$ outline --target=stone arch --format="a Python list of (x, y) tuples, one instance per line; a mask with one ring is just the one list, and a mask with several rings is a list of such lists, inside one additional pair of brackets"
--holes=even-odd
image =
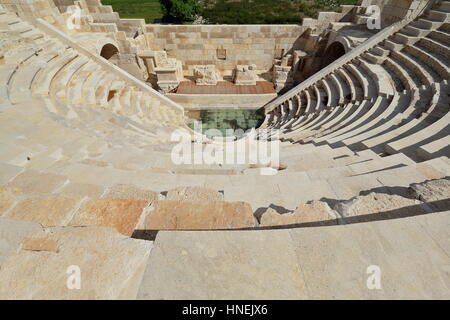
[(107, 60), (108, 60), (119, 52), (118, 48), (113, 44), (109, 43), (107, 43), (103, 45), (100, 51), (100, 55)]
[(347, 51), (345, 46), (339, 41), (336, 41), (329, 45), (325, 51), (323, 58), (322, 67), (326, 67), (327, 66), (344, 55), (345, 55)]

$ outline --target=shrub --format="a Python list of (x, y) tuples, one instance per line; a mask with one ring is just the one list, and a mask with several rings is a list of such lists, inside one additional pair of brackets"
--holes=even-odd
[(202, 6), (198, 0), (159, 0), (163, 6), (164, 12), (164, 16), (163, 20), (169, 22), (173, 22), (180, 23), (189, 21), (193, 21), (201, 12)]

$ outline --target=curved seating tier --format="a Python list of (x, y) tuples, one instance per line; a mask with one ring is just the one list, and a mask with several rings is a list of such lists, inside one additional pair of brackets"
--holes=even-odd
[[(301, 111), (289, 115), (288, 119), (284, 118), (285, 126), (277, 126), (268, 121), (263, 126), (280, 130), (280, 140), (296, 144), (328, 145), (332, 147), (347, 147), (355, 151), (371, 150), (381, 156), (402, 152), (416, 162), (430, 158), (430, 154), (449, 156), (445, 143), (448, 133), (449, 96), (450, 64), (450, 43), (448, 1), (442, 1), (416, 19), (372, 47), (368, 47), (363, 54), (339, 67), (308, 88), (298, 93), (295, 97), (305, 97)], [(313, 94), (316, 89), (321, 88), (320, 98), (328, 108), (311, 108), (309, 101), (315, 99)], [(272, 119), (272, 114), (280, 108), (271, 108), (266, 117)], [(293, 96), (287, 92), (286, 97)], [(425, 152), (429, 148), (430, 153)]]

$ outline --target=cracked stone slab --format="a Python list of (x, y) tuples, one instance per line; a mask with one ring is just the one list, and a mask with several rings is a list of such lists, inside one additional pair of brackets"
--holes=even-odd
[(122, 234), (130, 236), (133, 232), (140, 217), (144, 210), (150, 202), (142, 200), (123, 199), (102, 198), (85, 201), (68, 224), (72, 226), (105, 226), (112, 227)]
[(43, 251), (58, 252), (58, 245), (56, 241), (43, 238), (25, 238), (22, 243), (22, 248), (23, 250), (36, 251)]
[(67, 180), (67, 178), (61, 175), (54, 174), (48, 173), (42, 173), (35, 171), (31, 170), (27, 170), (15, 177), (12, 181), (7, 184), (7, 186), (19, 189), (23, 193), (30, 194), (34, 194), (51, 193), (64, 184)]
[(224, 196), (221, 192), (211, 189), (203, 187), (179, 187), (179, 188), (168, 190), (165, 200), (194, 201), (209, 201), (213, 202), (220, 201), (224, 201)]
[(106, 193), (102, 198), (111, 198), (126, 199), (143, 200), (147, 201), (152, 202), (158, 199), (159, 193), (154, 191), (146, 190), (141, 189), (131, 185), (117, 184), (108, 189)]
[(255, 227), (256, 223), (251, 206), (247, 203), (243, 202), (216, 202), (184, 201), (163, 200), (155, 203), (153, 210), (147, 213), (143, 226), (145, 230), (174, 230), (178, 229), (193, 230), (230, 229)]
[(61, 196), (45, 196), (41, 197), (34, 197), (26, 198), (20, 201), (10, 210), (3, 216), (22, 220), (38, 222), (44, 226), (63, 226), (69, 221), (74, 211), (76, 210), (82, 199), (81, 197)]
[(260, 226), (270, 226), (291, 225), (318, 222), (324, 222), (334, 220), (331, 224), (337, 224), (337, 219), (339, 215), (329, 207), (327, 203), (319, 201), (312, 201), (311, 203), (299, 205), (295, 211), (281, 214), (272, 208), (268, 208), (261, 216), (260, 221)]
[(62, 194), (82, 197), (87, 196), (93, 198), (100, 197), (104, 191), (103, 187), (91, 184), (77, 183), (72, 183), (72, 182), (67, 184), (61, 189), (60, 193)]
[(373, 192), (367, 195), (355, 197), (347, 201), (343, 201), (338, 203), (334, 206), (334, 210), (338, 212), (344, 221), (350, 221), (354, 222), (359, 221), (369, 221), (372, 219), (384, 219), (397, 218), (403, 216), (417, 215), (431, 212), (430, 208), (428, 207), (421, 201), (407, 198), (401, 196), (382, 193), (377, 193)]
[(21, 191), (15, 188), (5, 187), (0, 187), (0, 216), (4, 216), (8, 210), (14, 206)]
[(6, 163), (0, 163), (0, 185), (6, 184), (8, 182), (22, 171), (23, 171), (23, 168), (18, 166), (11, 165)]
[(440, 211), (450, 210), (450, 178), (445, 179), (432, 180), (421, 183), (413, 184), (409, 187), (409, 194), (412, 198), (420, 200), (425, 202), (434, 209)]
[[(448, 271), (450, 267), (450, 211), (403, 218), (335, 226), (290, 229), (297, 257), (307, 284), (310, 299), (450, 299), (450, 275)], [(367, 269), (371, 266), (379, 267), (380, 275), (380, 289), (369, 289), (367, 285), (370, 276), (374, 274), (374, 269)]]
[(138, 294), (138, 299), (302, 299), (307, 298), (306, 286), (294, 252), (289, 234), (283, 230), (267, 230), (262, 232), (246, 231), (162, 231), (158, 233)]
[(3, 263), (10, 255), (14, 253), (19, 249), (22, 242), (25, 237), (28, 237), (38, 232), (43, 228), (39, 223), (6, 218), (1, 217), (0, 220), (0, 270)]
[[(58, 251), (32, 251), (21, 248), (5, 260), (0, 271), (0, 299), (135, 299), (152, 246), (152, 242), (128, 238), (111, 228), (103, 227), (55, 227), (41, 230), (38, 237), (58, 243)], [(80, 270), (80, 289), (69, 289), (67, 282), (74, 284), (69, 277), (77, 274), (75, 270)]]

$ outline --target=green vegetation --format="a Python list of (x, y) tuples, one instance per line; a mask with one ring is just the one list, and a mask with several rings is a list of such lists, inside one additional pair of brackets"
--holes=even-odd
[(302, 22), (303, 18), (308, 17), (316, 18), (320, 11), (326, 11), (337, 10), (341, 4), (357, 4), (360, 0), (242, 0), (238, 1), (232, 0), (205, 0), (205, 7), (202, 15), (209, 23), (230, 24), (297, 24)]
[(201, 3), (197, 0), (159, 0), (163, 6), (165, 14), (163, 20), (170, 22), (180, 23), (194, 21), (201, 12), (202, 11), (202, 7)]
[(164, 14), (163, 8), (159, 0), (101, 0), (102, 4), (107, 5), (112, 5), (114, 11), (118, 12), (121, 18), (144, 18), (146, 22), (150, 24), (155, 23), (161, 22), (163, 18)]
[[(216, 129), (222, 132), (222, 136), (226, 136), (235, 133), (232, 131), (241, 129), (245, 132), (249, 129), (259, 127), (264, 120), (264, 113), (259, 110), (237, 109), (211, 109), (209, 110), (202, 110), (200, 113), (200, 120), (202, 123), (202, 133), (209, 129)], [(194, 130), (194, 123), (190, 123), (187, 125)]]
[(147, 23), (157, 23), (162, 21), (176, 23), (191, 23), (197, 15), (202, 15), (210, 24), (297, 24), (301, 23), (304, 17), (317, 17), (318, 12), (323, 11), (337, 10), (340, 4), (356, 5), (361, 0), (102, 0), (103, 5), (112, 5), (114, 10), (119, 13), (122, 18), (144, 18)]

